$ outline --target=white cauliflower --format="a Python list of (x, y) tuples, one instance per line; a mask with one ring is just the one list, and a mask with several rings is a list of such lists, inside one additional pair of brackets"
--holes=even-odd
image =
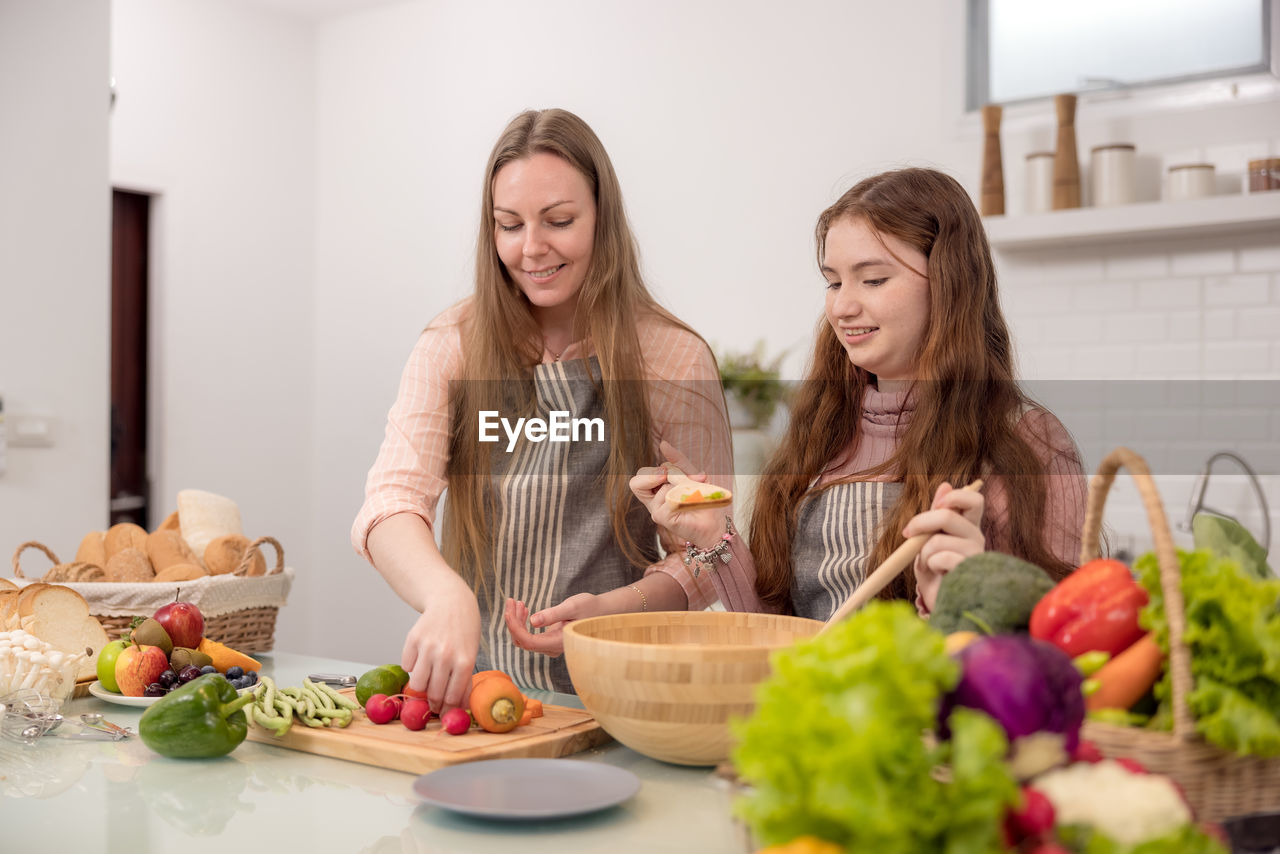
[(1033, 785), (1053, 803), (1058, 825), (1077, 824), (1088, 825), (1117, 842), (1132, 846), (1173, 833), (1193, 820), (1191, 812), (1177, 789), (1169, 779), (1160, 775), (1135, 773), (1115, 761), (1106, 760), (1096, 763), (1079, 762), (1036, 778)]

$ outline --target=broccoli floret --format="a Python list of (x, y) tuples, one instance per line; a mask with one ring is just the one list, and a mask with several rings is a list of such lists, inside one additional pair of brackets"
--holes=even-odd
[(959, 631), (975, 631), (994, 634), (1007, 634), (1027, 631), (1031, 613), (1038, 602), (1055, 584), (1042, 569), (1016, 557), (996, 552), (985, 552), (965, 559), (941, 580), (930, 622), (932, 626), (944, 633)]

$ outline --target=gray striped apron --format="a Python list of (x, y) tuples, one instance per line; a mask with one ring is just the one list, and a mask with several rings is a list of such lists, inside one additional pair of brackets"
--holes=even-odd
[(797, 527), (792, 550), (793, 576), (791, 594), (796, 615), (826, 621), (864, 581), (869, 570), (867, 563), (881, 531), (883, 521), (901, 494), (902, 483), (866, 481), (840, 483), (825, 489), (807, 499), (798, 512)]
[[(606, 478), (610, 444), (606, 425), (603, 441), (531, 442), (522, 436), (509, 454), (505, 435), (493, 446), (491, 487), (498, 513), (492, 524), (494, 539), (488, 583), (479, 600), (482, 641), (476, 669), (498, 669), (510, 675), (520, 686), (563, 692), (574, 692), (563, 656), (554, 658), (515, 647), (502, 617), (506, 597), (525, 602), (531, 614), (556, 604), (579, 592), (602, 593), (639, 580), (645, 571), (630, 564), (615, 540), (608, 507)], [(552, 410), (570, 413), (569, 418), (604, 418), (604, 403), (583, 359), (537, 365), (535, 371), (537, 416), (548, 420)], [(658, 559), (656, 527), (643, 507), (633, 499), (627, 525), (635, 541), (646, 551), (650, 564)], [(598, 376), (598, 361), (591, 357), (592, 370)]]

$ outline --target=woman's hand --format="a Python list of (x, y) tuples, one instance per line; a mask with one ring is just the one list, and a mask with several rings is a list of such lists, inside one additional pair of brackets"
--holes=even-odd
[(480, 638), (480, 614), (475, 596), (459, 576), (451, 574), (445, 577), (446, 581), (434, 589), (425, 607), (406, 637), (400, 665), (410, 674), (409, 688), (426, 692), (430, 708), (435, 712), (462, 705), (468, 697)]
[[(568, 598), (559, 604), (535, 613), (531, 617), (524, 602), (508, 598), (504, 608), (504, 620), (515, 645), (523, 649), (555, 657), (563, 654), (563, 628), (568, 622), (602, 614), (598, 606), (599, 597), (590, 593), (579, 593)], [(530, 631), (527, 625), (545, 630), (536, 634)]]
[[(666, 501), (666, 496), (672, 487), (666, 467), (642, 467), (631, 480), (629, 485), (634, 495), (648, 509), (655, 524), (672, 532), (680, 539), (692, 542), (700, 548), (710, 548), (717, 544), (724, 529), (724, 517), (731, 514), (731, 507), (692, 509), (677, 509)], [(692, 474), (697, 468), (685, 455), (663, 440), (659, 446), (663, 457), (684, 472), (691, 480), (706, 482), (706, 474)]]
[(903, 536), (907, 538), (921, 534), (931, 534), (915, 562), (917, 594), (927, 613), (932, 611), (942, 577), (967, 557), (985, 551), (985, 538), (980, 527), (985, 502), (981, 492), (957, 489), (945, 482), (938, 486), (930, 509), (914, 516), (903, 529)]

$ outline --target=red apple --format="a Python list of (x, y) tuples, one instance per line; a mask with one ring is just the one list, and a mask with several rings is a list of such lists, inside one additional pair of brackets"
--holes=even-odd
[(153, 615), (169, 635), (175, 647), (198, 648), (204, 633), (204, 618), (199, 609), (192, 603), (179, 601), (162, 606)]
[(160, 646), (131, 645), (124, 648), (116, 659), (114, 675), (121, 693), (127, 696), (143, 696), (148, 685), (158, 681), (160, 674), (169, 668), (168, 658)]

